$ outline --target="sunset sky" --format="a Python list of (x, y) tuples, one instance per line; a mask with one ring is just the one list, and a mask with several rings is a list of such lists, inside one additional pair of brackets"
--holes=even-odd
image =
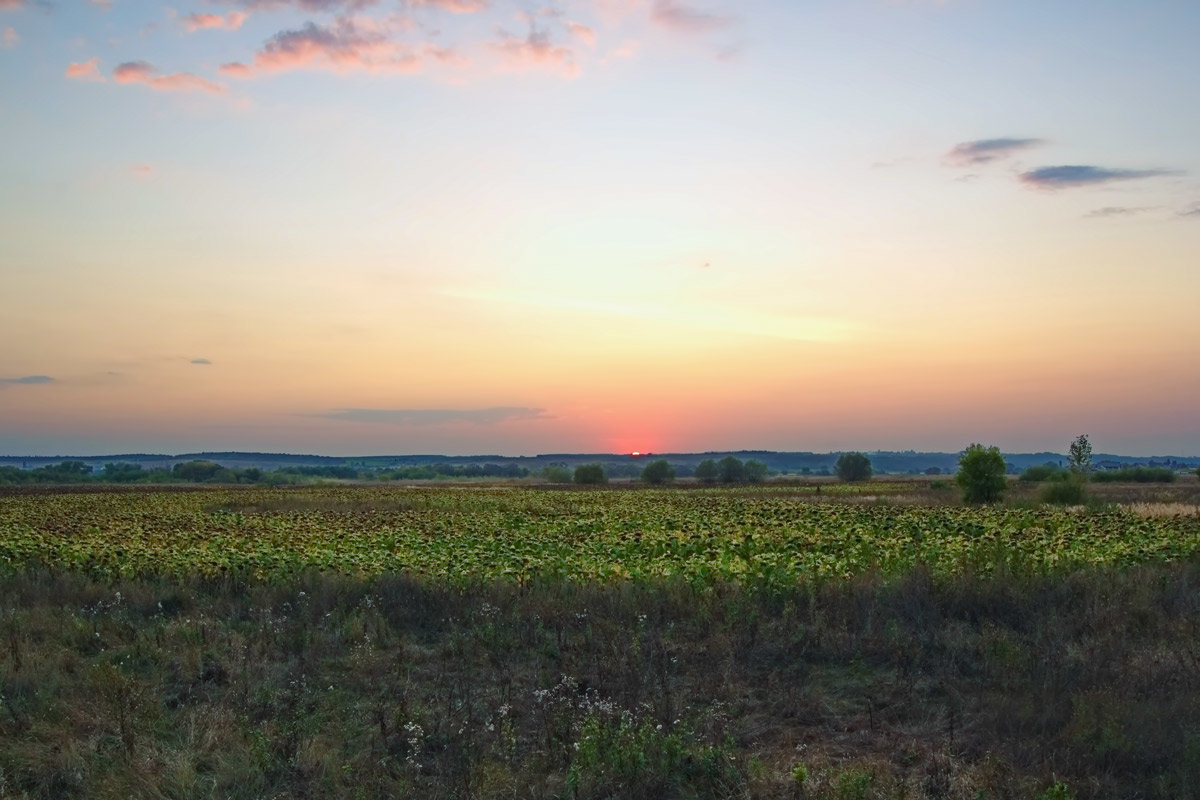
[(1085, 432), (1099, 453), (1200, 454), (1200, 4), (1190, 0), (319, 0), (0, 0), (0, 455), (253, 450), (335, 454), (904, 449), (957, 451), (974, 440), (1010, 451), (1059, 450)]

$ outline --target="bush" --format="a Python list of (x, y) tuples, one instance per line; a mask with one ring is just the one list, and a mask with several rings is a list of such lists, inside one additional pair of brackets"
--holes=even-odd
[(987, 503), (999, 501), (1007, 487), (1005, 460), (997, 447), (986, 448), (981, 444), (973, 443), (964, 452), (959, 460), (959, 469), (954, 480), (962, 488), (964, 500), (969, 503)]
[(1170, 483), (1176, 481), (1176, 472), (1168, 467), (1156, 467), (1134, 466), (1113, 470), (1109, 470), (1093, 473), (1092, 479), (1097, 482), (1129, 482), (1148, 483), (1153, 482)]
[(652, 485), (660, 485), (668, 483), (674, 480), (676, 475), (675, 469), (666, 459), (658, 459), (646, 465), (641, 474), (641, 480)]
[(705, 483), (714, 483), (717, 477), (717, 466), (715, 461), (711, 459), (704, 459), (696, 468), (694, 472), (694, 477), (699, 480)]
[(1069, 476), (1069, 472), (1053, 464), (1043, 464), (1029, 467), (1021, 473), (1019, 480), (1023, 482), (1032, 482), (1059, 481), (1066, 480)]
[(577, 466), (574, 472), (574, 482), (578, 484), (587, 485), (595, 485), (607, 483), (607, 478), (604, 471), (603, 465), (599, 463), (587, 464)]
[(722, 483), (739, 483), (745, 481), (746, 477), (745, 466), (741, 460), (731, 455), (722, 459), (717, 465), (717, 473)]
[(836, 462), (835, 469), (837, 476), (842, 480), (848, 482), (855, 482), (869, 479), (873, 473), (872, 465), (868, 457), (859, 452), (843, 453)]
[(1062, 505), (1079, 505), (1086, 501), (1086, 493), (1083, 482), (1079, 480), (1052, 480), (1045, 485), (1039, 493), (1038, 497), (1041, 502)]
[(745, 476), (747, 481), (751, 483), (763, 483), (768, 473), (768, 468), (766, 464), (757, 460), (752, 459), (745, 462)]
[(543, 471), (543, 476), (545, 480), (551, 483), (570, 483), (573, 477), (571, 471), (564, 466), (558, 465), (547, 465)]

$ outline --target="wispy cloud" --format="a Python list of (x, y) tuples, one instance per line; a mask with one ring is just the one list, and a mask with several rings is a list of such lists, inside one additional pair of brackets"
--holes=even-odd
[(94, 57), (84, 62), (70, 63), (65, 72), (65, 76), (70, 79), (96, 82), (105, 82), (105, 79), (99, 70), (99, 57)]
[(13, 378), (0, 378), (0, 388), (15, 385), (41, 385), (54, 383), (55, 379), (49, 376), (43, 375), (30, 375)]
[(946, 161), (957, 166), (973, 166), (1005, 159), (1019, 152), (1045, 144), (1044, 140), (1036, 138), (1021, 138), (1003, 137), (999, 138), (977, 140), (959, 143), (946, 155)]
[(191, 359), (189, 363), (196, 365), (210, 365), (214, 362), (207, 358), (200, 357)]
[(537, 28), (531, 21), (528, 33), (524, 38), (499, 30), (499, 40), (491, 43), (492, 48), (503, 56), (508, 66), (520, 69), (535, 67), (548, 68), (569, 77), (577, 76), (580, 70), (570, 47), (554, 44), (547, 31)]
[(1131, 216), (1153, 210), (1153, 207), (1130, 207), (1110, 206), (1092, 210), (1085, 215), (1086, 218), (1105, 218)]
[(377, 4), (378, 0), (232, 0), (237, 5), (252, 10), (272, 10), (284, 8), (297, 8), (303, 11), (314, 12), (357, 11)]
[(594, 47), (596, 43), (596, 33), (591, 27), (574, 21), (567, 21), (566, 24), (567, 29), (573, 37), (577, 38), (590, 47)]
[(224, 30), (238, 30), (249, 16), (244, 12), (234, 11), (225, 16), (207, 13), (194, 13), (181, 18), (181, 24), (190, 32), (213, 29)]
[(407, 5), (411, 7), (431, 7), (457, 14), (467, 14), (480, 12), (486, 10), (489, 6), (488, 0), (408, 0)]
[(734, 22), (733, 18), (700, 11), (678, 0), (655, 0), (651, 14), (653, 21), (661, 26), (678, 32), (689, 33), (701, 33), (729, 27)]
[(322, 417), (346, 421), (409, 426), (425, 426), (455, 424), (492, 425), (506, 422), (535, 420), (549, 418), (544, 409), (527, 407), (492, 407), (477, 409), (365, 409), (357, 408), (345, 409), (318, 415)]
[(119, 84), (142, 84), (159, 91), (176, 91), (181, 92), (202, 91), (212, 93), (223, 93), (226, 87), (190, 73), (184, 72), (162, 75), (150, 64), (144, 61), (120, 63), (113, 71), (113, 78)]
[(1044, 167), (1021, 173), (1018, 178), (1028, 186), (1045, 189), (1073, 188), (1165, 176), (1176, 175), (1176, 171), (1161, 169), (1144, 169), (1140, 170), (1120, 169), (1113, 169), (1089, 165), (1063, 165)]
[(1179, 217), (1192, 218), (1200, 218), (1200, 202), (1192, 204), (1187, 208), (1179, 212)]
[(11, 27), (6, 27), (3, 32), (2, 40), (4, 48), (10, 48), (19, 43), (20, 38), (15, 29)]
[(261, 73), (282, 72), (302, 68), (326, 69), (338, 72), (362, 71), (376, 73), (411, 73), (420, 71), (422, 64), (420, 54), (412, 47), (393, 40), (388, 26), (376, 21), (343, 17), (331, 25), (318, 25), (310, 21), (299, 29), (283, 31), (271, 38), (255, 55), (252, 64), (228, 63), (219, 67), (222, 74), (246, 79)]
[(0, 0), (0, 11), (12, 11), (20, 9), (26, 4), (24, 0)]

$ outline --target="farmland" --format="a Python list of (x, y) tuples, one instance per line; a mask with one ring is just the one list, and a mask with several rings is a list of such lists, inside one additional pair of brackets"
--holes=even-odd
[(876, 481), (867, 484), (596, 491), (512, 487), (328, 487), (9, 493), (0, 505), (0, 797), (532, 797), (1091, 798), (1196, 796), (1200, 779), (1200, 522), (1191, 484), (1151, 505), (964, 507), (926, 487)]
[[(276, 579), (312, 569), (358, 576), (403, 573), (458, 584), (495, 580), (568, 579), (576, 582), (681, 578), (692, 583), (720, 581), (787, 587), (806, 580), (845, 577), (869, 571), (898, 574), (922, 564), (938, 575), (967, 569), (986, 574), (999, 567), (1043, 572), (1106, 564), (1121, 565), (1180, 560), (1200, 549), (1200, 519), (1195, 516), (1143, 517), (1121, 506), (1090, 512), (1052, 508), (978, 508), (872, 503), (812, 502), (816, 489), (790, 487), (746, 489), (607, 491), (534, 491), (516, 488), (348, 488), (220, 490), (189, 492), (81, 493), (11, 496), (0, 507), (0, 570), (18, 570), (32, 563), (105, 577), (159, 574), (211, 576), (226, 572)], [(823, 497), (883, 492), (887, 498), (888, 484), (825, 486)]]

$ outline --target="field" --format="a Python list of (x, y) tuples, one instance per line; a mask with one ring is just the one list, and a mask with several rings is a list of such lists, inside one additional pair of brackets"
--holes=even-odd
[(1098, 486), (1099, 503), (1068, 509), (1017, 502), (990, 508), (963, 508), (936, 482), (876, 482), (731, 488), (576, 490), (495, 486), (12, 492), (0, 498), (0, 797), (522, 797), (1099, 798), (1200, 796), (1200, 523), (1195, 481), (1168, 488)]

